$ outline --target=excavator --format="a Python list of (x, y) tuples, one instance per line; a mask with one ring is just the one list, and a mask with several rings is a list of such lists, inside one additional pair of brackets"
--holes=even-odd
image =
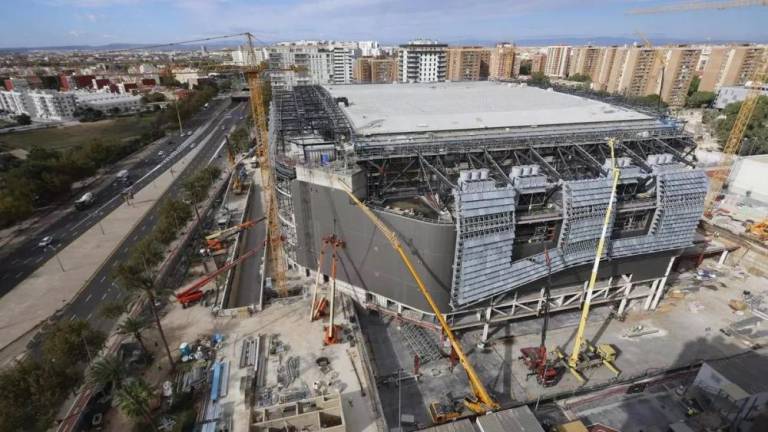
[(205, 292), (201, 289), (221, 274), (238, 265), (248, 258), (258, 253), (265, 245), (262, 244), (248, 251), (236, 259), (214, 271), (209, 273), (184, 287), (179, 292), (175, 294), (177, 301), (185, 308), (192, 305), (201, 300), (205, 297)]
[(441, 424), (464, 416), (463, 408), (468, 409), (472, 414), (481, 415), (500, 409), (500, 405), (488, 392), (464, 351), (459, 341), (426, 287), (394, 231), (390, 230), (352, 191), (350, 187), (339, 180), (342, 189), (352, 201), (368, 218), (385, 238), (404, 264), (438, 321), (445, 336), (452, 348), (452, 355), (456, 356), (463, 367), (471, 387), (471, 395), (464, 397), (461, 404), (433, 402), (429, 405), (429, 413), (434, 424)]
[(205, 238), (207, 247), (211, 250), (215, 251), (223, 249), (225, 246), (225, 241), (230, 237), (238, 233), (243, 230), (248, 229), (265, 219), (264, 217), (257, 220), (250, 220), (234, 226), (211, 233)]
[(535, 376), (538, 383), (544, 387), (550, 387), (556, 385), (562, 374), (562, 367), (558, 366), (557, 361), (553, 358), (547, 358), (546, 338), (548, 327), (551, 284), (551, 259), (547, 250), (545, 247), (544, 252), (545, 263), (547, 267), (547, 278), (544, 290), (544, 300), (541, 312), (543, 319), (541, 333), (541, 341), (539, 347), (529, 347), (521, 348), (521, 358), (530, 371), (529, 376)]

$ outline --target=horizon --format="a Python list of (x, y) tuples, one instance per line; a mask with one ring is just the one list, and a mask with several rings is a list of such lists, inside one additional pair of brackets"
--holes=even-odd
[(706, 10), (647, 15), (630, 15), (629, 9), (665, 4), (669, 2), (640, 0), (580, 1), (558, 0), (544, 4), (531, 0), (516, 1), (490, 0), (479, 6), (456, 0), (443, 1), (427, 0), (413, 4), (404, 0), (293, 0), (289, 1), (265, 0), (255, 4), (242, 0), (201, 0), (152, 2), (147, 0), (31, 0), (36, 7), (8, 8), (0, 21), (0, 49), (30, 49), (75, 46), (101, 46), (113, 44), (140, 45), (181, 41), (251, 31), (261, 43), (298, 40), (378, 40), (387, 46), (419, 37), (427, 37), (449, 43), (456, 41), (505, 41), (589, 39), (640, 39), (636, 32), (642, 32), (651, 40), (689, 41), (693, 43), (742, 42), (768, 42), (768, 29), (762, 24), (768, 21), (768, 8), (759, 6), (722, 10)]

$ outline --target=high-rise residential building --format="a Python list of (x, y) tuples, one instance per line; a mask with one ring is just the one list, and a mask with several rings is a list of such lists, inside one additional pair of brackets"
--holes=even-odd
[(551, 46), (547, 48), (545, 68), (544, 67), (544, 72), (547, 76), (565, 78), (568, 74), (568, 67), (569, 65), (571, 46)]
[(597, 72), (592, 81), (592, 89), (598, 91), (606, 91), (607, 87), (613, 68), (614, 62), (618, 48), (619, 47), (613, 46), (611, 47), (605, 47), (601, 48), (601, 53), (597, 68)]
[(325, 48), (317, 45), (279, 45), (267, 48), (268, 60), (272, 87), (276, 89), (289, 89), (297, 85), (320, 84), (327, 84), (331, 82), (332, 70), (332, 52)]
[(764, 54), (765, 48), (753, 46), (737, 46), (733, 47), (713, 47), (710, 52), (707, 61), (704, 67), (699, 89), (701, 91), (708, 91), (713, 92), (724, 86), (728, 86), (741, 85), (748, 81), (757, 68), (760, 59)]
[(489, 78), (500, 80), (513, 78), (519, 74), (519, 59), (517, 58), (514, 44), (506, 43), (499, 43), (491, 51), (489, 69)]
[(249, 47), (241, 45), (236, 49), (231, 52), (232, 60), (233, 64), (240, 66), (255, 66), (266, 60), (267, 56), (264, 48), (254, 48), (252, 54)]
[(696, 70), (701, 53), (701, 49), (689, 47), (674, 47), (666, 50), (661, 48), (662, 54), (666, 56), (661, 93), (662, 100), (673, 106), (681, 106), (685, 104), (689, 87)]
[(348, 84), (353, 82), (353, 63), (356, 56), (355, 50), (351, 48), (336, 46), (331, 51), (332, 71), (331, 82), (335, 84)]
[(476, 81), (488, 78), (491, 49), (480, 47), (452, 47), (447, 49), (447, 68), (446, 79), (453, 81)]
[(607, 86), (607, 91), (613, 93), (619, 93), (629, 97), (639, 97), (651, 94), (658, 94), (663, 67), (662, 58), (663, 53), (658, 49), (650, 47), (633, 47), (629, 48), (621, 48), (617, 50)]
[(361, 52), (361, 56), (366, 57), (375, 57), (380, 55), (381, 51), (379, 47), (379, 43), (376, 41), (358, 41), (357, 45)]
[(602, 57), (604, 53), (605, 48), (587, 46), (572, 48), (568, 68), (568, 76), (578, 75), (587, 76), (594, 82), (597, 79)]
[(544, 73), (547, 61), (547, 55), (543, 53), (536, 53), (531, 56), (531, 74), (536, 73)]
[(356, 83), (370, 83), (372, 79), (371, 74), (371, 57), (360, 57), (355, 60), (353, 67), (353, 81)]
[(398, 81), (403, 82), (434, 82), (445, 81), (447, 68), (446, 55), (447, 44), (444, 44), (429, 40), (414, 40), (404, 45), (400, 45), (398, 52)]
[(395, 59), (391, 58), (385, 59), (374, 59), (370, 60), (370, 65), (371, 83), (391, 83), (397, 81), (397, 63)]
[(0, 90), (0, 110), (12, 113), (16, 115), (25, 114), (32, 116), (34, 112), (34, 107), (31, 101), (28, 97), (26, 91), (8, 90)]

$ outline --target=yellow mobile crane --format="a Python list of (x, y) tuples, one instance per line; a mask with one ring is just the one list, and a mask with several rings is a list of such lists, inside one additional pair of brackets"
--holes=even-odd
[(581, 382), (587, 382), (582, 371), (587, 368), (593, 367), (603, 364), (617, 375), (621, 374), (613, 363), (616, 357), (616, 350), (609, 344), (592, 345), (584, 336), (591, 303), (591, 299), (597, 279), (600, 261), (602, 257), (609, 225), (611, 224), (613, 208), (620, 174), (620, 169), (616, 166), (615, 153), (615, 139), (611, 138), (607, 143), (610, 149), (611, 159), (611, 192), (603, 223), (600, 237), (597, 246), (596, 253), (582, 307), (582, 311), (571, 354), (567, 356), (559, 347), (556, 351), (558, 357), (563, 361), (570, 372)]
[[(357, 198), (348, 186), (340, 181), (343, 189), (358, 208), (368, 217), (397, 253), (433, 312), (466, 373), (472, 390), (472, 396), (464, 397), (463, 404), (473, 413), (482, 415), (499, 408), (499, 404), (490, 395), (472, 366), (452, 330), (448, 324), (405, 251), (396, 234), (387, 227), (368, 207)], [(434, 423), (442, 423), (460, 417), (461, 413), (451, 407), (447, 409), (438, 402), (432, 402), (429, 407), (430, 415)]]

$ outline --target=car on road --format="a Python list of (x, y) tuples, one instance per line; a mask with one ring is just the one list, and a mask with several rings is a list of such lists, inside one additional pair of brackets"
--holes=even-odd
[(166, 154), (165, 153), (165, 152), (161, 150), (162, 151), (158, 151), (158, 157), (163, 158), (164, 158)]
[(38, 244), (38, 247), (43, 248), (45, 248), (53, 245), (54, 239), (52, 236), (46, 236), (41, 239)]

